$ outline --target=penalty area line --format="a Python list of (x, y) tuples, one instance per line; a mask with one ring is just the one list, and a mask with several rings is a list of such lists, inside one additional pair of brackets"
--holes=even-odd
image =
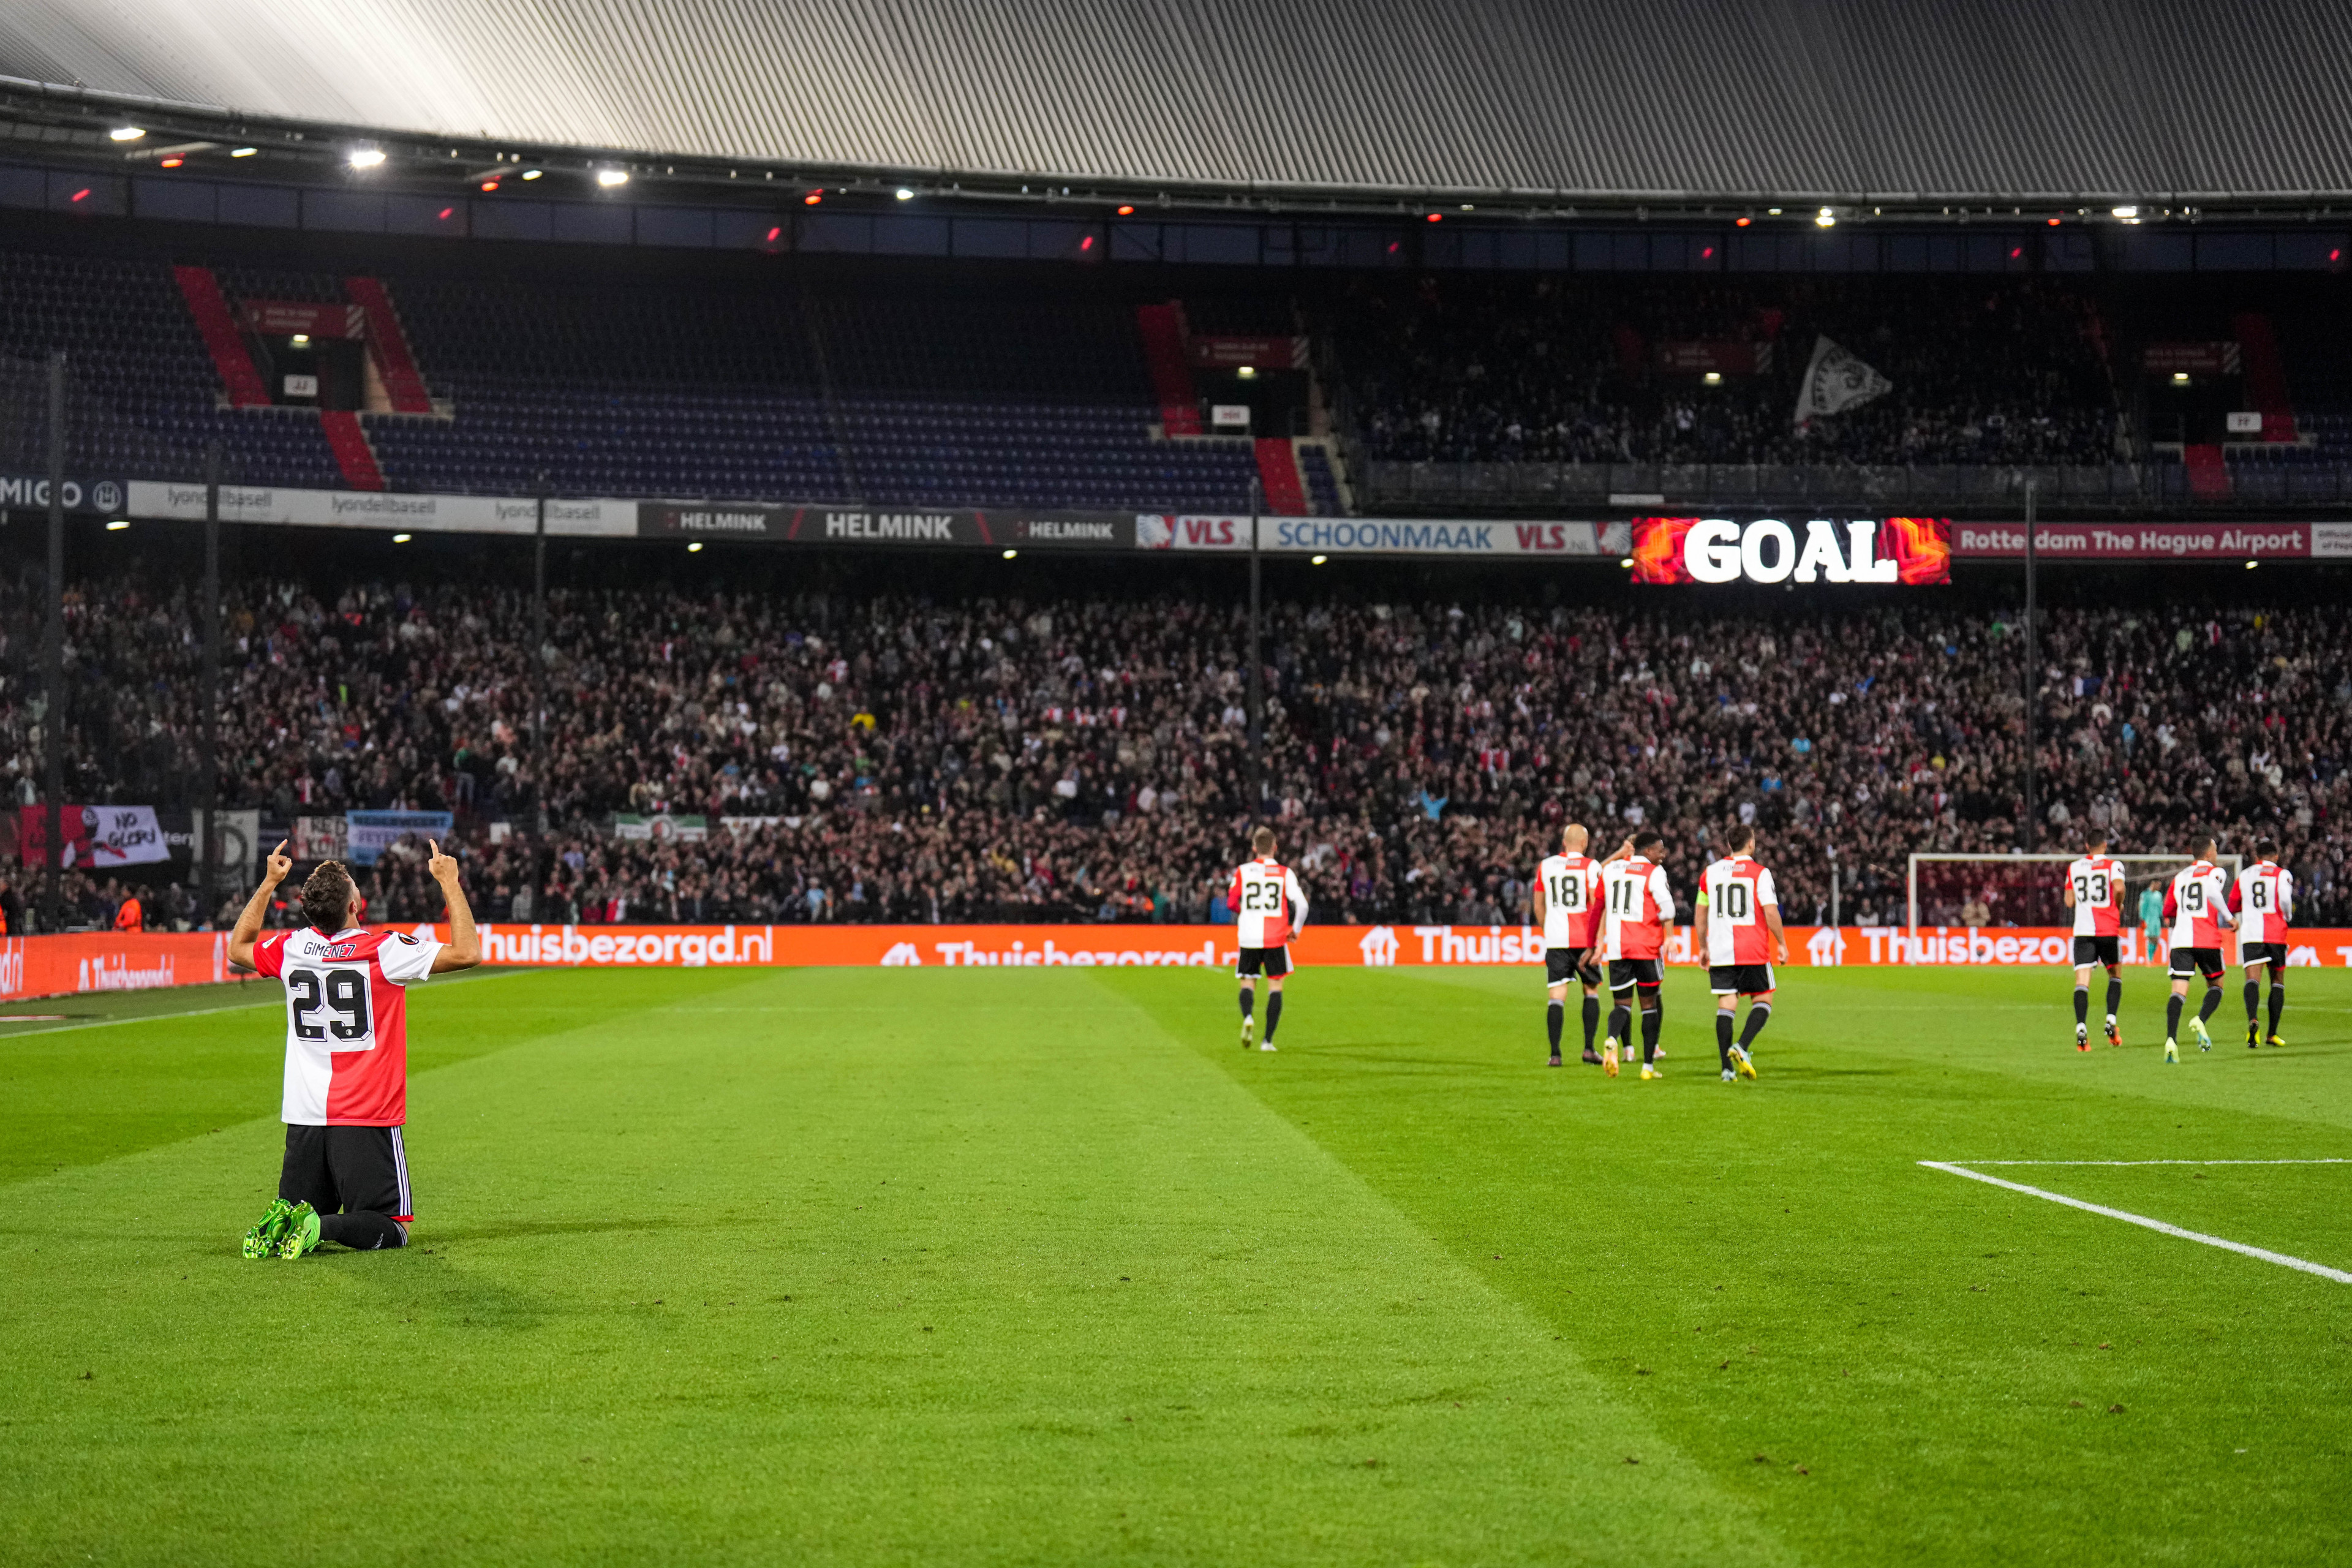
[[(2177, 1226), (2168, 1223), (1997, 1177), (1948, 1162), (1918, 1161), (1919, 1165), (2121, 1221), (2166, 1235), (2210, 1246), (2345, 1284), (2352, 1284), (2352, 1274), (2305, 1259)], [(2179, 1162), (2184, 1163), (2217, 1163), (2222, 1162)], [(2266, 1163), (2338, 1163), (2339, 1162), (2263, 1162)]]

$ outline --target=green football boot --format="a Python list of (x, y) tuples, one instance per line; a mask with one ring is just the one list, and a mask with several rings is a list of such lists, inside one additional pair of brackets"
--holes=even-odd
[(302, 1202), (293, 1206), (289, 1215), (285, 1231), (277, 1249), (278, 1257), (289, 1260), (298, 1258), (316, 1249), (320, 1241), (320, 1220), (311, 1205)]
[(2211, 1046), (2210, 1035), (2202, 1018), (2192, 1016), (2189, 1021), (2191, 1029), (2196, 1038), (2200, 1051), (2210, 1052)]
[(282, 1198), (276, 1198), (260, 1219), (244, 1236), (241, 1247), (242, 1256), (248, 1259), (257, 1259), (276, 1254), (294, 1211), (294, 1206)]

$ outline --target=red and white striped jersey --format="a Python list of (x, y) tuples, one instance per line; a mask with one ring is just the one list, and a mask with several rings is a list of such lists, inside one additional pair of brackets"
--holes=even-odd
[(332, 936), (307, 928), (268, 934), (256, 944), (255, 962), (258, 973), (282, 980), (287, 996), (288, 1033), (281, 1121), (293, 1125), (400, 1126), (405, 1120), (405, 985), (427, 979), (442, 943), (401, 933), (351, 929)]
[(1750, 857), (1740, 855), (1717, 861), (1705, 871), (1698, 900), (1707, 910), (1707, 963), (1712, 966), (1760, 964), (1772, 962), (1769, 933), (1762, 915), (1767, 907), (1777, 910), (1777, 892), (1771, 873)]
[(1673, 921), (1675, 908), (1664, 868), (1638, 854), (1603, 867), (1604, 929), (1604, 956), (1612, 960), (1656, 958), (1660, 952), (1664, 926)]
[(2175, 875), (2165, 900), (2165, 917), (2169, 928), (2169, 942), (2175, 947), (2218, 949), (2221, 943), (2222, 918), (2229, 896), (2229, 874), (2209, 862), (2200, 859)]
[(1601, 871), (1599, 865), (1584, 854), (1560, 854), (1547, 858), (1539, 866), (1538, 879), (1544, 897), (1544, 935), (1546, 948), (1584, 949), (1594, 945), (1601, 900)]
[(1234, 870), (1226, 902), (1237, 916), (1238, 945), (1244, 948), (1283, 947), (1307, 921), (1307, 899), (1293, 872), (1268, 857), (1247, 861)]
[(2291, 872), (2266, 859), (2241, 870), (2231, 892), (2231, 908), (2240, 913), (2239, 939), (2241, 942), (2285, 942), (2292, 915), (2294, 883)]
[(2126, 892), (2126, 875), (2121, 863), (2105, 856), (2086, 856), (2070, 863), (2065, 876), (2074, 896), (2074, 935), (2107, 937), (2120, 935), (2121, 903)]

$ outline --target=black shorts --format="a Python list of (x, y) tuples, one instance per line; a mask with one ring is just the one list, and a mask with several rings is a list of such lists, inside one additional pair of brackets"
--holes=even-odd
[(1240, 948), (1236, 973), (1239, 977), (1254, 976), (1262, 973), (1269, 977), (1277, 978), (1286, 975), (1291, 967), (1286, 945), (1277, 947), (1265, 948)]
[(401, 1127), (289, 1125), (278, 1195), (289, 1202), (309, 1202), (320, 1215), (366, 1212), (382, 1214), (404, 1224), (412, 1220), (414, 1207)]
[(2210, 982), (2219, 982), (2225, 971), (2221, 951), (2219, 947), (2191, 948), (2175, 945), (2170, 951), (2169, 973), (2173, 979), (2188, 979), (2194, 973), (2200, 973)]
[(1708, 969), (1711, 992), (1717, 995), (1759, 995), (1771, 993), (1775, 989), (1769, 963), (1751, 963), (1730, 965), (1713, 965)]
[(1599, 985), (1601, 976), (1593, 948), (1550, 947), (1545, 950), (1547, 986), (1568, 984), (1572, 978), (1587, 985)]
[(2240, 947), (2240, 962), (2242, 967), (2249, 967), (2258, 964), (2269, 963), (2274, 973), (2285, 967), (2288, 962), (2287, 943), (2282, 942), (2241, 942)]
[(1640, 959), (1613, 959), (1609, 962), (1608, 982), (1610, 989), (1614, 992), (1631, 989), (1638, 985), (1655, 987), (1662, 984), (1661, 960), (1654, 957)]
[(2077, 936), (2073, 939), (2073, 963), (2077, 967), (2103, 965), (2112, 970), (2119, 965), (2119, 938), (2116, 936)]

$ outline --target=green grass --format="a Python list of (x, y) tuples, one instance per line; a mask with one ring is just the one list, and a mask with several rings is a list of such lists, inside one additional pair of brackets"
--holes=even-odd
[[(129, 1018), (0, 1039), (0, 1562), (31, 1563), (2325, 1563), (2352, 1557), (2337, 1463), (2352, 1441), (2352, 1288), (1920, 1167), (1917, 1161), (2352, 1157), (2352, 975), (2296, 972), (2284, 1049), (2155, 1059), (2160, 983), (2135, 975), (2123, 1051), (2074, 1052), (2064, 972), (1791, 971), (1753, 1084), (1718, 1084), (1696, 977), (1673, 977), (1665, 1083), (1543, 1068), (1539, 977), (1488, 972), (1318, 971), (1296, 979), (1276, 1055), (1236, 1051), (1230, 982), (1198, 971), (928, 970), (508, 973), (418, 992), (409, 1143), (421, 1218), (406, 1252), (245, 1263), (234, 1245), (275, 1185), (282, 1025), (232, 995), (122, 1003)], [(1994, 1173), (2341, 1268), (2352, 1268), (2352, 1166), (2033, 1166)]]

